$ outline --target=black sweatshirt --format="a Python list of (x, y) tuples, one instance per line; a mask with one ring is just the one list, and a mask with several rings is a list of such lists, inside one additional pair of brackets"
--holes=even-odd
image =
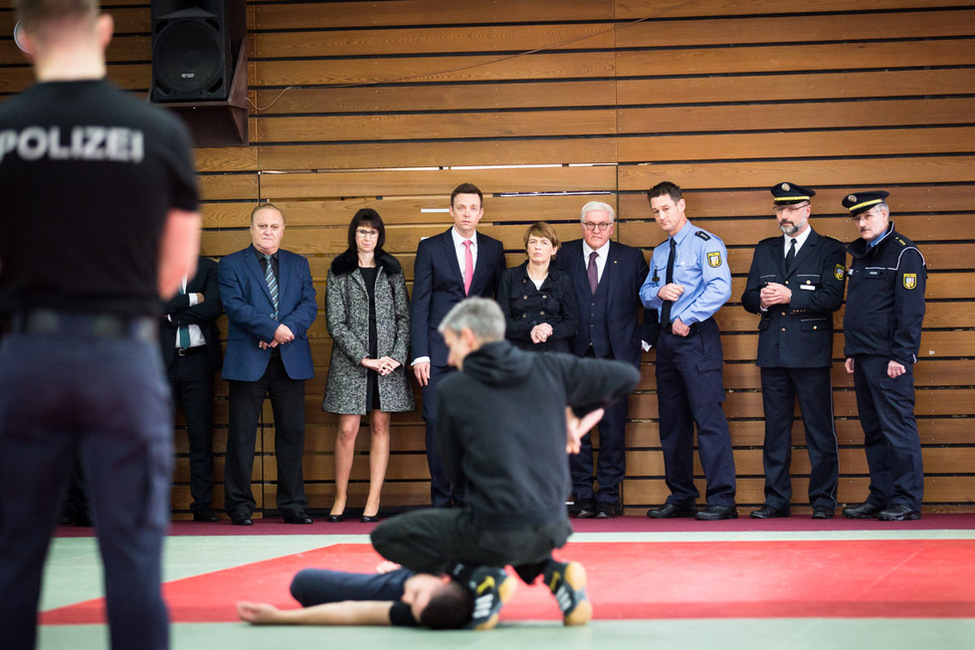
[(568, 354), (524, 352), (505, 341), (486, 344), (464, 357), (463, 370), (445, 377), (439, 385), (436, 431), (448, 477), (454, 485), (462, 486), (475, 524), (484, 528), (511, 529), (554, 522), (567, 517), (565, 501), (571, 490), (567, 459), (565, 406), (570, 406), (579, 416), (619, 399), (625, 399), (639, 381), (639, 371), (629, 364), (608, 360), (576, 357)]

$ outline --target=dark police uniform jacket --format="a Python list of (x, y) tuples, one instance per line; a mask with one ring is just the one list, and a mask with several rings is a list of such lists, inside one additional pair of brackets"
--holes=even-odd
[(883, 240), (872, 249), (863, 238), (852, 242), (848, 248), (852, 258), (849, 274), (849, 286), (844, 320), (845, 354), (848, 358), (859, 354), (881, 356), (908, 366), (916, 362), (919, 348), (925, 305), (926, 266), (923, 256), (913, 242), (895, 231), (892, 221)]
[[(833, 313), (842, 305), (845, 276), (845, 252), (843, 243), (812, 231), (796, 255), (791, 272), (785, 270), (785, 237), (780, 236), (763, 240), (756, 246), (742, 302), (746, 310), (760, 315), (757, 365), (763, 367), (782, 367), (793, 368), (826, 367), (831, 366), (833, 342)], [(764, 313), (760, 307), (760, 291), (769, 281), (782, 284), (793, 290), (790, 304), (771, 305)]]

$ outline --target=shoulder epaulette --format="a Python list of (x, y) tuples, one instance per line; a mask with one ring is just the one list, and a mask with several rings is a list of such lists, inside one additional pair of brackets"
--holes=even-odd
[(906, 241), (902, 238), (898, 236), (894, 238), (902, 247), (908, 245)]
[(707, 232), (699, 230), (700, 231), (696, 231), (695, 235), (700, 238), (706, 241), (710, 240), (711, 237)]

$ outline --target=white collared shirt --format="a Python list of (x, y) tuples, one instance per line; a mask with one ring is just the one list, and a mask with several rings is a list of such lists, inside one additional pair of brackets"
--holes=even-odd
[[(453, 226), (451, 232), (459, 267), (461, 272), (462, 278), (465, 271), (465, 266), (466, 248), (464, 242), (466, 241), (456, 230)], [(478, 246), (477, 245), (477, 238), (476, 233), (469, 239), (472, 243), (470, 247), (473, 261), (475, 268), (476, 268)]]
[(791, 240), (796, 238), (796, 245), (795, 250), (797, 255), (803, 245), (808, 238), (812, 231), (812, 227), (808, 227), (801, 233), (794, 236), (790, 236), (786, 234), (783, 234), (784, 240), (784, 257), (788, 255), (789, 250), (791, 246)]
[(583, 253), (583, 262), (584, 268), (588, 270), (589, 261), (592, 251), (597, 253), (596, 263), (598, 276), (598, 280), (601, 280), (606, 264), (610, 245), (610, 241), (608, 241), (600, 248), (595, 250), (591, 248), (585, 240), (582, 241)]

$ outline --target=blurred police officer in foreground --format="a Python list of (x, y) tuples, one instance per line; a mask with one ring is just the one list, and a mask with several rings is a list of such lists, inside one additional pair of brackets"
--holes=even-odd
[(169, 498), (173, 463), (171, 402), (157, 337), (161, 298), (169, 298), (195, 269), (199, 243), (198, 195), (189, 135), (177, 118), (134, 97), (107, 80), (104, 53), (114, 30), (111, 16), (100, 13), (97, 0), (18, 0), (15, 5), (38, 82), (0, 105), (0, 192), (6, 207), (0, 214), (0, 308), (6, 328), (0, 348), (0, 644), (7, 650), (25, 650), (35, 647), (38, 603), (44, 559), (76, 458), (80, 456), (99, 540), (112, 649), (161, 650), (168, 647), (168, 614), (160, 589), (163, 540), (169, 523)]

